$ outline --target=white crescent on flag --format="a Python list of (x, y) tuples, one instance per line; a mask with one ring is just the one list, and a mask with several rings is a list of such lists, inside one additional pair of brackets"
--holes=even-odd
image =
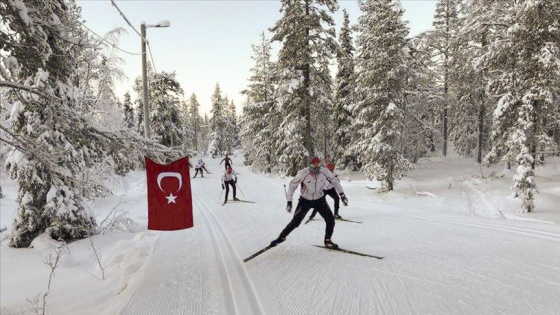
[(157, 182), (159, 187), (162, 192), (164, 191), (161, 186), (161, 182), (163, 178), (169, 177), (173, 177), (178, 179), (179, 181), (179, 186), (177, 190), (178, 191), (181, 189), (182, 185), (182, 177), (180, 173), (176, 172), (163, 172), (159, 174), (158, 173)]

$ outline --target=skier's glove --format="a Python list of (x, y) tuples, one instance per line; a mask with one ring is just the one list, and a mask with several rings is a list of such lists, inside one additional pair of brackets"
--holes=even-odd
[(341, 201), (342, 201), (345, 206), (348, 206), (348, 200), (343, 192), (342, 194), (340, 194)]
[(292, 209), (292, 201), (288, 201), (287, 203), (286, 210), (288, 213), (291, 213)]
[(234, 182), (237, 183), (237, 179), (236, 177)]
[(225, 187), (223, 183), (221, 185), (223, 191), (225, 188)]

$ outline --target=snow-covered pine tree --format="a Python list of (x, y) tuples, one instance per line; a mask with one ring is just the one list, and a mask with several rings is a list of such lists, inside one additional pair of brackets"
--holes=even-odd
[(134, 113), (132, 105), (131, 96), (129, 92), (127, 91), (124, 96), (124, 100), (123, 105), (124, 114), (125, 124), (127, 128), (133, 128), (134, 126)]
[(205, 113), (202, 118), (202, 121), (200, 131), (200, 143), (199, 141), (200, 149), (198, 150), (202, 150), (204, 147), (203, 145), (207, 146), (205, 152), (209, 153), (208, 147), (210, 142), (211, 142), (211, 123), (207, 113)]
[(229, 126), (230, 132), (228, 135), (229, 140), (231, 144), (232, 149), (240, 148), (239, 147), (241, 143), (240, 140), (240, 129), (238, 119), (236, 106), (233, 100), (231, 100), (229, 104), (229, 112), (228, 110), (229, 116)]
[[(87, 81), (89, 77), (79, 70), (86, 68), (98, 70), (92, 59), (101, 60), (101, 55), (95, 53), (95, 46), (80, 25), (79, 9), (73, 1), (24, 2), (17, 0), (7, 0), (0, 5), (1, 26), (4, 36), (0, 66), (0, 87), (6, 87), (18, 97), (11, 107), (11, 130), (1, 128), (9, 133), (13, 141), (7, 143), (13, 148), (6, 164), (12, 178), (17, 179), (19, 208), (11, 232), (10, 245), (16, 247), (26, 247), (41, 233), (46, 232), (54, 239), (70, 240), (92, 235), (95, 221), (84, 205), (84, 199), (94, 197), (99, 190), (96, 182), (89, 182), (85, 174), (89, 169), (110, 159), (116, 173), (122, 175), (134, 167), (144, 144), (127, 130), (112, 132), (98, 126), (100, 122), (93, 119), (88, 106), (93, 105), (94, 95), (88, 87), (100, 83)], [(90, 67), (83, 65), (88, 62)]]
[(356, 159), (356, 155), (351, 152), (350, 147), (353, 132), (352, 127), (352, 122), (351, 109), (353, 102), (352, 98), (354, 86), (354, 48), (348, 12), (344, 8), (343, 13), (343, 22), (338, 39), (340, 49), (337, 55), (337, 71), (335, 81), (336, 89), (335, 87), (334, 108), (332, 114), (332, 118), (335, 128), (332, 146), (332, 156), (331, 160), (336, 163), (338, 169), (344, 169), (348, 167), (355, 171), (359, 167)]
[(437, 105), (433, 104), (439, 100), (433, 97), (438, 94), (436, 82), (437, 73), (433, 64), (431, 49), (429, 45), (429, 35), (423, 33), (408, 40), (407, 47), (408, 60), (407, 71), (407, 85), (405, 97), (403, 137), (402, 138), (402, 148), (404, 157), (414, 163), (431, 151), (434, 146), (434, 140), (439, 133), (438, 128), (434, 126), (432, 119), (432, 109)]
[(200, 143), (201, 138), (202, 118), (199, 113), (200, 109), (200, 104), (195, 93), (193, 93), (190, 97), (187, 103), (187, 109), (185, 122), (186, 126), (186, 134), (187, 138), (186, 142), (188, 143), (189, 147), (193, 149), (198, 152), (201, 148)]
[(296, 171), (307, 164), (309, 156), (316, 154), (312, 139), (311, 110), (322, 110), (313, 106), (313, 102), (322, 101), (324, 90), (317, 85), (323, 82), (310, 82), (315, 78), (324, 78), (323, 71), (324, 60), (332, 58), (337, 48), (333, 20), (331, 14), (339, 8), (336, 0), (283, 0), (280, 11), (282, 15), (271, 30), (273, 34), (271, 41), (282, 43), (278, 54), (277, 69), (275, 75), (277, 86), (275, 97), (283, 119), (278, 130), (278, 141), (275, 145), (281, 171), (293, 176)]
[(213, 156), (219, 156), (226, 152), (227, 152), (226, 131), (227, 133), (227, 115), (226, 115), (227, 107), (218, 82), (211, 97), (211, 101), (212, 105), (211, 110), (212, 117), (210, 119), (210, 128), (211, 136), (209, 149), (209, 153)]
[(458, 21), (459, 25), (457, 35), (451, 46), (453, 59), (450, 72), (453, 97), (457, 100), (456, 110), (452, 111), (450, 118), (453, 126), (450, 132), (450, 138), (453, 143), (456, 152), (465, 156), (476, 156), (477, 162), (482, 163), (483, 154), (489, 147), (489, 131), (491, 126), (490, 101), (487, 91), (488, 69), (480, 64), (482, 58), (487, 52), (489, 42), (494, 40), (495, 28), (494, 24), (501, 14), (498, 8), (501, 4), (495, 1), (481, 0), (473, 0), (460, 7), (461, 17)]
[(357, 39), (356, 78), (356, 103), (353, 109), (354, 125), (356, 137), (353, 141), (353, 152), (359, 152), (358, 159), (366, 176), (375, 178), (385, 184), (388, 190), (393, 190), (394, 182), (403, 177), (413, 166), (402, 155), (400, 139), (402, 135), (403, 113), (406, 85), (407, 57), (405, 52), (408, 29), (406, 25), (402, 20), (403, 11), (398, 1), (390, 0), (368, 0), (359, 2), (362, 14), (359, 18), (357, 27), (359, 34)]
[(150, 103), (150, 128), (155, 139), (159, 139), (160, 144), (170, 147), (182, 146), (184, 139), (183, 122), (181, 118), (179, 106), (180, 106), (180, 100), (183, 95), (183, 90), (176, 78), (175, 72), (171, 73), (161, 72), (150, 77), (148, 91)]
[(505, 156), (514, 157), (518, 165), (513, 187), (516, 196), (522, 200), (521, 212), (531, 212), (535, 210), (534, 199), (538, 189), (533, 175), (537, 156), (555, 145), (547, 130), (545, 122), (551, 117), (557, 117), (558, 108), (554, 101), (554, 96), (560, 89), (560, 8), (557, 1), (549, 0), (511, 2), (501, 7), (503, 13), (500, 20), (494, 20), (500, 33), (499, 40), (490, 42), (488, 53), (484, 56), (483, 65), (496, 74), (489, 83), (491, 91), (500, 97), (494, 113), (494, 126), (492, 134), (492, 150), (486, 157), (486, 161), (492, 163)]
[(273, 99), (274, 91), (273, 76), (274, 64), (271, 60), (271, 54), (272, 48), (270, 42), (263, 32), (260, 37), (260, 41), (258, 45), (252, 45), (253, 53), (252, 58), (255, 64), (250, 70), (251, 74), (248, 87), (241, 93), (247, 96), (247, 102), (243, 108), (243, 113), (240, 123), (240, 135), (245, 157), (245, 163), (253, 166), (256, 170), (260, 170), (269, 173), (276, 162), (275, 155), (271, 153), (275, 151), (274, 144), (276, 141), (273, 137), (276, 133), (273, 131), (278, 130), (280, 121), (279, 113)]
[(456, 36), (458, 23), (458, 11), (461, 0), (439, 0), (437, 4), (433, 22), (434, 29), (431, 35), (431, 43), (434, 53), (434, 59), (438, 68), (439, 72), (438, 84), (441, 88), (441, 114), (443, 143), (442, 150), (443, 156), (447, 156), (448, 142), (448, 137), (449, 109), (454, 107), (453, 100), (450, 94), (450, 64), (453, 59), (451, 46)]
[(320, 61), (321, 64), (316, 65), (312, 70), (310, 84), (311, 82), (310, 90), (313, 97), (311, 104), (312, 105), (311, 118), (313, 146), (316, 152), (321, 152), (325, 160), (330, 162), (333, 143), (332, 139), (337, 127), (333, 120), (334, 102), (333, 81), (330, 72), (330, 60), (324, 59)]

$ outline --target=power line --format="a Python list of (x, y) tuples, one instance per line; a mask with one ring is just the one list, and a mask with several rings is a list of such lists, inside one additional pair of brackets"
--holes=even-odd
[[(125, 15), (116, 4), (114, 0), (111, 0), (112, 5), (117, 9), (119, 13), (131, 28), (140, 36), (141, 40), (145, 41), (146, 45), (147, 43), (148, 50), (150, 54), (150, 58), (152, 62), (152, 65), (154, 69), (154, 73), (157, 73), (156, 68), (151, 49), (151, 46), (149, 45), (149, 41), (144, 37), (138, 31), (132, 24)], [(138, 54), (142, 56), (142, 53)]]
[(144, 38), (142, 38), (142, 36), (134, 27), (128, 19), (124, 14), (119, 8), (114, 1), (115, 0), (111, 0), (112, 5), (118, 10), (120, 14), (123, 18), (128, 24), (142, 39), (143, 40), (147, 40)]
[(126, 53), (130, 55), (141, 55), (141, 53), (135, 53), (124, 50), (117, 46), (117, 45), (106, 40), (106, 38), (101, 36), (92, 30), (84, 24), (81, 22), (80, 22), (83, 27), (84, 27), (90, 32), (102, 40), (102, 42), (106, 43), (110, 45), (114, 48), (122, 52)]

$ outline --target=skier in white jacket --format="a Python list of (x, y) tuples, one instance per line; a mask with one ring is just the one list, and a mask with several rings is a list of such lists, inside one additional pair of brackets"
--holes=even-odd
[(307, 213), (311, 208), (316, 209), (326, 222), (324, 245), (329, 248), (338, 248), (338, 245), (332, 242), (331, 238), (334, 230), (335, 221), (332, 213), (326, 201), (324, 191), (327, 186), (331, 183), (333, 184), (344, 204), (347, 205), (348, 201), (339, 182), (329, 170), (321, 165), (321, 161), (318, 157), (314, 157), (311, 161), (310, 166), (298, 171), (297, 175), (290, 181), (289, 188), (287, 194), (287, 205), (286, 210), (291, 213), (293, 195), (296, 189), (300, 186), (300, 197), (292, 220), (283, 230), (280, 234), (279, 237), (271, 242), (270, 246), (275, 246), (283, 242), (290, 233), (301, 224)]
[[(325, 187), (325, 194), (330, 196), (334, 201), (334, 216), (335, 220), (340, 220), (342, 219), (340, 215), (339, 216), (340, 199), (337, 191), (332, 182), (328, 182), (330, 183)], [(338, 176), (338, 175), (334, 170), (335, 166), (333, 163), (329, 163), (325, 166), (333, 173), (336, 182), (340, 183)], [(317, 213), (317, 209), (314, 209), (312, 213), (306, 223), (314, 218)]]
[(222, 177), (222, 189), (225, 189), (225, 197), (224, 204), (227, 203), (229, 191), (229, 186), (231, 186), (233, 191), (233, 200), (235, 201), (239, 201), (239, 200), (236, 196), (236, 195), (237, 173), (230, 167), (232, 166), (228, 166), (226, 171)]

